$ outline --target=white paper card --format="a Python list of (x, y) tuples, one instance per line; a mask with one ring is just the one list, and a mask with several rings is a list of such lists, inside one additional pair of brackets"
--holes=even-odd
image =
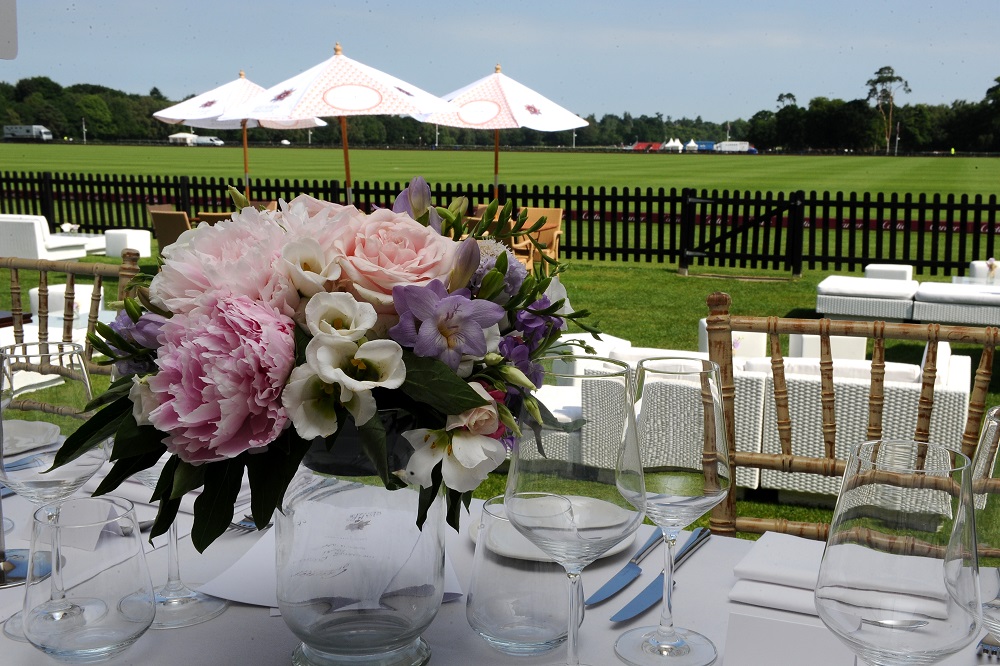
[(729, 618), (724, 661), (724, 666), (800, 666), (804, 664), (811, 666), (853, 666), (855, 656), (844, 644), (817, 619), (806, 616), (785, 614), (780, 618), (776, 612), (772, 616), (754, 615), (731, 612)]

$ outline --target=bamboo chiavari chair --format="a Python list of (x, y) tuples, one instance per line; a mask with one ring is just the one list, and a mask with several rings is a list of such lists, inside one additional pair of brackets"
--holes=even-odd
[[(731, 298), (727, 293), (717, 292), (708, 296), (709, 315), (707, 319), (709, 357), (721, 366), (723, 397), (731, 462), (734, 468), (748, 467), (785, 473), (802, 473), (835, 477), (843, 475), (846, 461), (836, 453), (836, 384), (834, 380), (830, 336), (864, 337), (873, 341), (867, 416), (866, 439), (874, 440), (883, 438), (883, 418), (885, 414), (885, 340), (901, 340), (927, 343), (912, 440), (930, 442), (932, 411), (935, 405), (935, 383), (937, 375), (938, 342), (980, 346), (982, 351), (969, 396), (967, 416), (961, 438), (961, 451), (971, 458), (977, 446), (1000, 330), (995, 327), (974, 327), (928, 323), (890, 323), (879, 321), (858, 321), (730, 315)], [(768, 334), (770, 363), (773, 379), (774, 411), (781, 453), (734, 451), (734, 405), (733, 332), (759, 332)], [(822, 455), (805, 455), (792, 447), (795, 427), (790, 412), (781, 336), (795, 333), (820, 336), (820, 397), (822, 417)], [(728, 535), (743, 532), (759, 533), (775, 531), (816, 539), (827, 539), (828, 524), (738, 515), (736, 508), (736, 488), (734, 483), (726, 500), (714, 509), (710, 521), (713, 532)]]
[[(27, 306), (27, 290), (37, 284), (38, 290), (37, 334), (37, 342), (72, 342), (74, 338), (75, 298), (78, 278), (94, 284), (87, 317), (86, 332), (93, 332), (97, 324), (104, 281), (110, 279), (118, 279), (118, 301), (124, 298), (128, 284), (139, 272), (137, 250), (125, 249), (121, 265), (0, 257), (0, 268), (8, 270), (10, 282), (11, 317), (15, 344), (34, 341), (25, 339), (24, 323), (31, 313)], [(61, 311), (49, 308), (49, 288), (58, 284), (65, 284), (65, 294)], [(92, 362), (94, 351), (89, 341), (84, 343), (84, 355), (90, 371), (110, 375), (111, 366), (100, 366)], [(49, 318), (61, 316), (63, 320), (62, 337), (57, 340), (49, 340)]]

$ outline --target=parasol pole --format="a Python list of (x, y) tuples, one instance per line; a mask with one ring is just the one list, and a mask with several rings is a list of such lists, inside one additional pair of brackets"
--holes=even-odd
[(345, 116), (340, 116), (339, 118), (342, 137), (346, 183), (347, 199), (347, 205), (353, 205), (352, 182), (350, 172), (349, 152), (347, 128), (347, 121)]
[(247, 127), (247, 119), (243, 119), (241, 122), (244, 169), (244, 194), (248, 201), (250, 198), (249, 171), (248, 152)]
[(498, 199), (498, 184), (499, 162), (499, 128), (495, 129), (494, 154), (494, 177), (493, 198)]

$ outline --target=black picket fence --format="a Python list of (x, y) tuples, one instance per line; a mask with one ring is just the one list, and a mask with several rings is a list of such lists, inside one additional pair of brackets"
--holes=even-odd
[[(684, 273), (693, 268), (719, 266), (801, 273), (803, 269), (854, 271), (869, 263), (911, 264), (919, 274), (962, 274), (970, 261), (997, 255), (998, 207), (997, 195), (969, 197), (854, 193), (702, 191), (687, 189), (551, 187), (500, 185), (499, 199), (512, 201), (514, 207), (560, 207), (565, 211), (561, 253), (566, 259), (671, 263)], [(76, 223), (87, 233), (119, 228), (151, 228), (146, 205), (168, 203), (194, 217), (201, 211), (219, 212), (232, 209), (227, 180), (210, 178), (124, 176), (3, 172), (0, 176), (0, 214), (36, 214), (45, 216), (54, 230), (62, 223)], [(252, 200), (289, 200), (302, 193), (321, 199), (346, 203), (346, 191), (339, 181), (258, 179), (251, 182)], [(364, 211), (390, 206), (405, 182), (357, 182), (352, 189), (354, 204)], [(458, 196), (468, 197), (471, 208), (492, 198), (491, 187), (483, 184), (437, 184), (432, 191), (436, 205), (445, 205)]]

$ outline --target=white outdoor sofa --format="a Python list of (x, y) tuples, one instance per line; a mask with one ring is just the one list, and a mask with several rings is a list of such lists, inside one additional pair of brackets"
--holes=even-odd
[(976, 325), (987, 325), (1000, 326), (1000, 284), (958, 284), (935, 282), (928, 282), (919, 284), (914, 300), (912, 318), (917, 321)]
[(920, 284), (914, 280), (860, 277), (833, 275), (826, 278), (817, 285), (816, 312), (835, 318), (859, 318), (892, 321), (910, 320), (913, 316), (914, 297)]
[(5, 256), (29, 259), (70, 260), (84, 257), (88, 254), (87, 244), (88, 238), (74, 234), (50, 234), (47, 221), (43, 216), (4, 214), (0, 216), (0, 252)]

